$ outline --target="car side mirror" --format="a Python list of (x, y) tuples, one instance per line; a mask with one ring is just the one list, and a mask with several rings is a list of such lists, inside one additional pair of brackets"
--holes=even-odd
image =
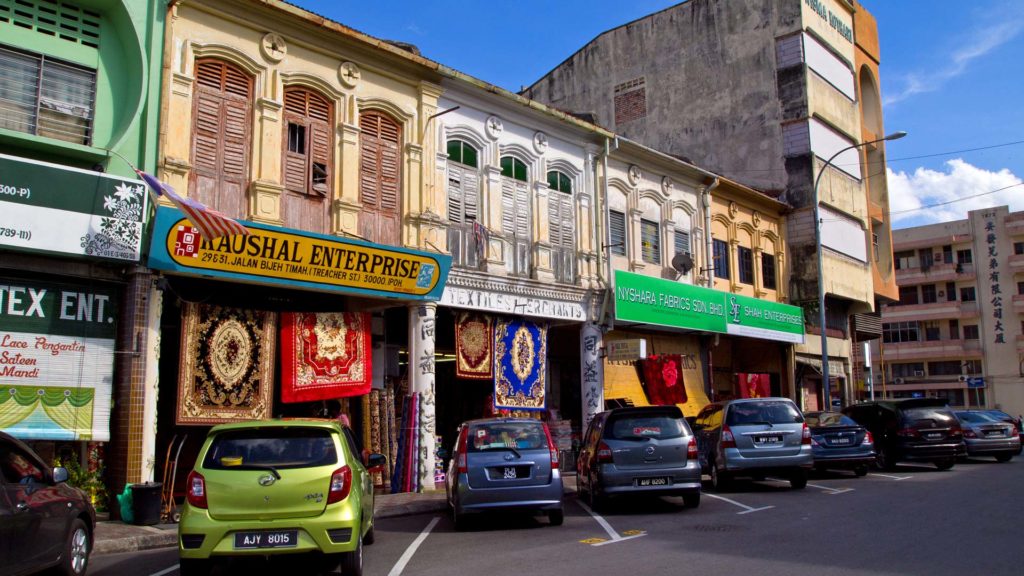
[(367, 457), (366, 464), (368, 471), (374, 472), (383, 471), (384, 466), (387, 464), (387, 458), (382, 454), (376, 453), (372, 453)]
[(57, 466), (53, 470), (53, 479), (54, 483), (67, 482), (69, 478), (69, 474), (68, 470), (64, 467)]

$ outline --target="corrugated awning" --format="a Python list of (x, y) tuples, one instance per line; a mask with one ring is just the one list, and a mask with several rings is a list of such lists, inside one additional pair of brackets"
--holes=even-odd
[[(809, 366), (815, 370), (818, 374), (822, 374), (822, 365), (820, 357), (809, 356), (798, 354), (795, 355), (795, 362)], [(829, 359), (829, 368), (830, 376), (837, 376), (841, 375), (845, 377), (846, 373), (843, 361), (833, 360)]]

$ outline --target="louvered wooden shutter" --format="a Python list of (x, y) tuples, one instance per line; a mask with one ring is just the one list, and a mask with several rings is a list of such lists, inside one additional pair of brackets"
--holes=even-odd
[(683, 253), (690, 253), (690, 237), (688, 232), (679, 230), (675, 230), (674, 235), (674, 245), (676, 254)]
[(192, 173), (190, 179), (190, 194), (198, 200), (232, 217), (246, 217), (246, 193), (249, 177), (249, 152), (250, 148), (252, 81), (243, 71), (228, 63), (217, 60), (201, 60), (196, 62), (196, 88), (193, 99)]
[(619, 211), (611, 210), (609, 214), (610, 245), (610, 253), (617, 255), (624, 256), (627, 254), (626, 241), (625, 214)]
[(363, 208), (361, 230), (364, 236), (385, 243), (397, 244), (399, 240), (400, 163), (401, 159), (400, 126), (388, 117), (374, 112), (366, 112), (360, 116), (361, 135), (360, 188)]
[(515, 226), (516, 222), (515, 213), (516, 208), (515, 201), (515, 181), (508, 178), (502, 178), (502, 233), (510, 237), (515, 235)]
[(448, 181), (447, 185), (448, 207), (448, 218), (451, 223), (456, 224), (460, 224), (464, 222), (463, 206), (463, 191), (462, 187), (463, 179), (463, 170), (453, 163), (449, 161), (448, 166)]

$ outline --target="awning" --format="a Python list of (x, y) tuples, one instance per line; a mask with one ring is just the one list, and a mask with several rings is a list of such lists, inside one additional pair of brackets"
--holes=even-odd
[[(638, 406), (650, 406), (636, 370), (635, 366), (606, 366), (605, 373), (605, 401), (614, 400), (624, 400), (627, 405)], [(687, 402), (678, 405), (685, 416), (696, 416), (699, 411), (710, 402), (703, 388), (703, 381), (694, 381), (684, 377), (684, 384), (687, 395)]]
[[(822, 365), (820, 357), (796, 354), (795, 359), (797, 363), (806, 365), (814, 369), (818, 374), (822, 374)], [(846, 376), (846, 371), (843, 361), (829, 359), (829, 370), (830, 376)]]

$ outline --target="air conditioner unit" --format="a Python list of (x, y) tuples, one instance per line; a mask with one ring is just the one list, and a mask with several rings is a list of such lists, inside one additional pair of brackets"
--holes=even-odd
[(894, 384), (895, 384), (899, 385), (904, 383), (904, 379), (899, 377), (895, 378), (894, 379)]
[(923, 377), (925, 376), (925, 372), (922, 370), (915, 370), (914, 372), (914, 376), (917, 377)]
[(938, 297), (945, 297), (945, 292), (940, 290), (939, 292), (938, 290)]
[(969, 379), (969, 377), (965, 375), (961, 375), (958, 377), (958, 381), (962, 383), (967, 382)]

